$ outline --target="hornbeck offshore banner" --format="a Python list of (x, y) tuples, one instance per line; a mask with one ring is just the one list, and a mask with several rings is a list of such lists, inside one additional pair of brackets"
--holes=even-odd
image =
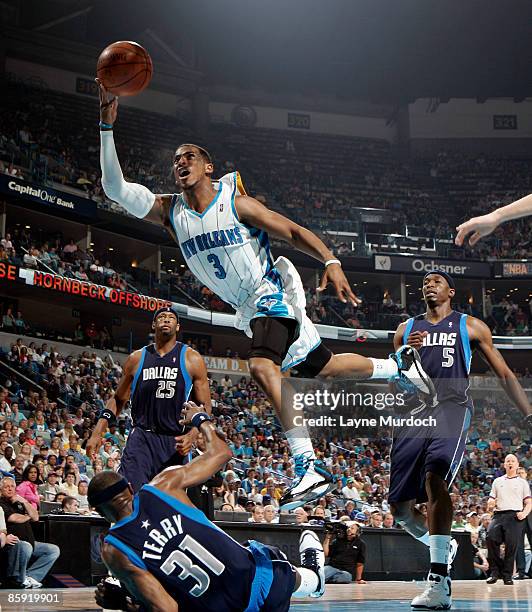
[(10, 175), (0, 174), (0, 192), (10, 194), (21, 198), (46, 205), (56, 209), (67, 210), (85, 217), (92, 218), (96, 218), (97, 208), (95, 202), (86, 198), (82, 198), (69, 193), (63, 192), (47, 186), (33, 184)]
[(139, 310), (154, 312), (159, 308), (171, 305), (170, 301), (142, 295), (128, 291), (119, 290), (85, 281), (64, 277), (56, 274), (22, 268), (0, 261), (0, 281), (23, 282), (28, 285), (39, 287), (67, 294), (127, 307)]

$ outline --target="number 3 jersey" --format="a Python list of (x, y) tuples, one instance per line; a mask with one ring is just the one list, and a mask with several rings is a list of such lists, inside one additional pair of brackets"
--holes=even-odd
[(104, 540), (126, 555), (134, 565), (149, 572), (156, 577), (165, 589), (179, 603), (179, 609), (188, 612), (242, 612), (248, 608), (257, 566), (250, 550), (238, 543), (207, 519), (199, 509), (186, 505), (170, 495), (151, 485), (144, 485), (134, 499), (132, 514), (112, 526)]
[(182, 434), (182, 428), (179, 424), (183, 403), (188, 400), (192, 386), (191, 378), (187, 370), (185, 357), (188, 346), (177, 341), (173, 349), (163, 356), (159, 355), (154, 344), (143, 347), (140, 360), (131, 385), (131, 409), (134, 426), (157, 433), (176, 434)]
[(297, 270), (287, 258), (279, 257), (274, 263), (270, 250), (268, 233), (240, 221), (235, 204), (235, 196), (246, 194), (238, 173), (233, 171), (214, 183), (215, 196), (205, 211), (200, 214), (189, 207), (181, 194), (174, 194), (169, 213), (172, 228), (188, 267), (197, 279), (236, 310), (235, 326), (251, 337), (250, 321), (254, 318), (263, 316), (293, 318), (299, 322), (299, 333), (283, 361), (281, 369), (285, 370), (303, 361), (306, 357), (321, 341), (317, 330), (306, 314), (306, 302), (304, 289)]
[(449, 315), (437, 324), (433, 324), (426, 320), (424, 314), (408, 319), (403, 337), (403, 343), (407, 345), (407, 337), (414, 332), (428, 332), (419, 351), (423, 368), (435, 384), (439, 403), (449, 401), (460, 404), (472, 404), (468, 394), (471, 357), (471, 347), (466, 323), (467, 315), (452, 311)]

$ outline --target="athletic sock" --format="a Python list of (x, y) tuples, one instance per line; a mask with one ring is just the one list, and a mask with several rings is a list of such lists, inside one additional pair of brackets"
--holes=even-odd
[(423, 544), (428, 547), (430, 546), (430, 536), (428, 530), (426, 533), (419, 537), (416, 537), (414, 538)]
[(370, 379), (384, 379), (388, 380), (392, 378), (398, 374), (398, 368), (397, 364), (394, 360), (390, 358), (386, 359), (369, 358), (373, 365), (373, 373), (371, 374)]
[(297, 590), (298, 591), (293, 592), (292, 596), (299, 597), (303, 597), (308, 596), (315, 592), (318, 589), (319, 581), (318, 575), (312, 569), (297, 567), (299, 568), (295, 568), (301, 577), (301, 582)]
[(430, 569), (431, 573), (437, 574), (443, 576), (448, 576), (448, 568), (449, 552), (451, 536), (449, 535), (429, 535), (430, 557), (431, 565)]
[(288, 442), (293, 456), (301, 455), (303, 454), (310, 459), (316, 460), (316, 458), (310, 435), (306, 426), (299, 426), (288, 430), (285, 433)]

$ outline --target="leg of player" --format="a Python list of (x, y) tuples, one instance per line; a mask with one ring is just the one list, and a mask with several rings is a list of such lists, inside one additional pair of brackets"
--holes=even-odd
[(451, 580), (448, 574), (450, 549), (451, 545), (452, 501), (448, 492), (448, 486), (444, 479), (437, 474), (429, 472), (426, 476), (425, 484), (428, 498), (427, 510), (428, 526), (429, 524), (430, 569), (427, 588), (422, 594), (414, 598), (411, 604), (412, 608), (418, 610), (443, 610), (450, 609), (452, 601), (451, 594)]
[(417, 350), (405, 344), (396, 353), (392, 353), (388, 359), (382, 359), (368, 358), (354, 353), (334, 354), (324, 368), (320, 371), (319, 376), (324, 378), (347, 377), (359, 379), (377, 379), (397, 382), (403, 389), (412, 392), (419, 392), (432, 400), (435, 395), (434, 385), (421, 366), (421, 361)]
[(306, 426), (294, 426), (294, 420), (298, 414), (291, 402), (282, 403), (281, 384), (282, 377), (281, 368), (270, 359), (259, 357), (251, 357), (249, 360), (250, 374), (267, 395), (272, 403), (287, 438), (295, 463), (295, 479), (280, 503), (283, 510), (291, 510), (310, 502), (326, 494), (332, 485), (332, 478), (328, 471), (317, 461), (310, 435)]
[[(409, 500), (411, 501), (390, 503), (391, 512), (396, 522), (407, 532), (420, 542), (430, 548), (430, 536), (426, 517), (415, 505), (415, 500)], [(451, 538), (449, 551), (448, 566), (448, 572), (450, 572), (452, 564), (456, 555), (458, 548), (458, 542), (453, 538)]]

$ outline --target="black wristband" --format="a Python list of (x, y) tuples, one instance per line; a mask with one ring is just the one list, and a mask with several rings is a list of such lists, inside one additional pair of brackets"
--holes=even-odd
[(191, 421), (191, 425), (196, 428), (199, 429), (201, 425), (201, 424), (207, 421), (211, 422), (211, 418), (209, 414), (205, 412), (199, 412), (201, 413), (197, 413), (192, 417)]
[(116, 424), (116, 416), (111, 410), (107, 408), (103, 408), (100, 412), (98, 416), (99, 419), (103, 418), (104, 419), (108, 422), (108, 425), (112, 425)]

